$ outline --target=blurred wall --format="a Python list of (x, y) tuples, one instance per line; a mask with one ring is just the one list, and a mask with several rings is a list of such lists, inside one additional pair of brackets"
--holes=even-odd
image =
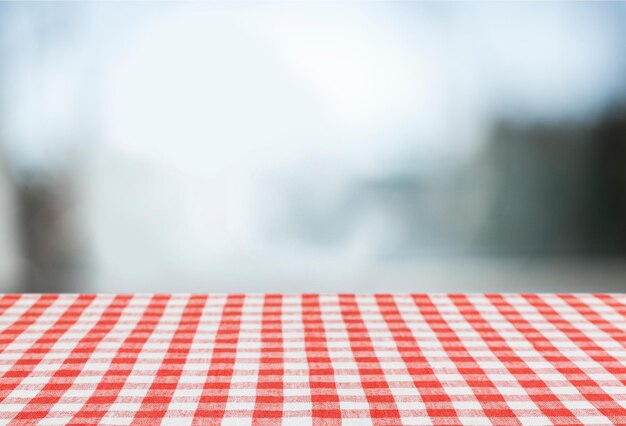
[[(625, 8), (622, 4), (362, 3), (240, 3), (25, 3), (0, 3), (0, 135), (10, 183), (6, 192), (18, 217), (6, 221), (17, 236), (23, 288), (30, 291), (302, 291), (313, 288), (319, 291), (478, 289), (496, 281), (502, 290), (521, 289), (525, 268), (539, 268), (534, 281), (558, 288), (584, 288), (585, 281), (605, 280), (607, 288), (618, 288), (624, 277), (620, 259), (626, 251), (622, 140), (624, 134)], [(617, 259), (617, 267), (589, 263)]]

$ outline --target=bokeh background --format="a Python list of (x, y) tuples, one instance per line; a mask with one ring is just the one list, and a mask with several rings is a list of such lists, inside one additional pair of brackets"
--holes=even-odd
[(624, 291), (626, 283), (626, 3), (412, 3), (402, 2), (54, 3), (2, 2), (0, 6), (0, 291), (167, 292), (572, 291)]

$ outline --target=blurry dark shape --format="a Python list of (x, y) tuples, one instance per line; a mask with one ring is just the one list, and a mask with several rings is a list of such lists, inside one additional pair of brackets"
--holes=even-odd
[(336, 205), (318, 218), (315, 209), (305, 208), (306, 214), (302, 214), (302, 203), (294, 203), (300, 206), (296, 234), (304, 241), (320, 241), (319, 235), (343, 236), (371, 231), (372, 227), (357, 228), (364, 218), (378, 217), (385, 225), (384, 234), (371, 244), (377, 257), (410, 257), (427, 255), (514, 256), (521, 257), (626, 256), (626, 107), (618, 105), (610, 108), (595, 121), (583, 122), (525, 122), (497, 121), (489, 137), (475, 157), (453, 171), (428, 176), (418, 172), (398, 172), (355, 182)]
[(588, 256), (625, 255), (626, 249), (626, 109), (619, 105), (608, 110), (595, 124), (577, 123), (559, 123), (528, 125), (499, 124), (485, 150), (485, 157), (490, 166), (496, 189), (484, 237), (488, 247), (497, 254), (514, 252), (524, 255), (584, 255)]
[(22, 235), (22, 254), (25, 260), (25, 268), (23, 275), (22, 291), (31, 292), (65, 292), (80, 291), (80, 283), (78, 282), (80, 253), (77, 241), (76, 223), (72, 219), (70, 212), (74, 204), (71, 189), (71, 180), (57, 176), (49, 176), (35, 175), (21, 181), (17, 186)]
[(541, 255), (551, 253), (575, 253), (588, 251), (589, 247), (584, 236), (586, 229), (593, 226), (586, 214), (590, 181), (588, 162), (593, 148), (589, 129), (576, 123), (524, 124), (499, 123), (496, 127), (491, 140), (486, 147), (483, 161), (489, 165), (495, 188), (483, 240), (490, 249), (500, 254), (515, 252), (524, 255)]
[(588, 244), (592, 247), (604, 247), (623, 254), (626, 250), (626, 105), (622, 105), (611, 110), (593, 131), (592, 137), (594, 145), (589, 165), (592, 178), (591, 192), (588, 207), (589, 222), (593, 224), (587, 237)]

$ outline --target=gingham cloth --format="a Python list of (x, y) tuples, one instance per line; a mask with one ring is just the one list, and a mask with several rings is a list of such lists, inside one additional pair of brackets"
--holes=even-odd
[(11, 424), (233, 424), (348, 425), (486, 424), (626, 424), (626, 295), (388, 295), (5, 295), (0, 298), (0, 422)]

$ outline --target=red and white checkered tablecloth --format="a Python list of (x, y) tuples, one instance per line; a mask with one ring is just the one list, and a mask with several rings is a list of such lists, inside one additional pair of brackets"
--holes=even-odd
[(232, 424), (347, 425), (490, 424), (626, 424), (626, 295), (476, 295), (388, 295), (49, 295), (5, 295), (0, 298), (0, 424), (168, 424), (175, 425)]

